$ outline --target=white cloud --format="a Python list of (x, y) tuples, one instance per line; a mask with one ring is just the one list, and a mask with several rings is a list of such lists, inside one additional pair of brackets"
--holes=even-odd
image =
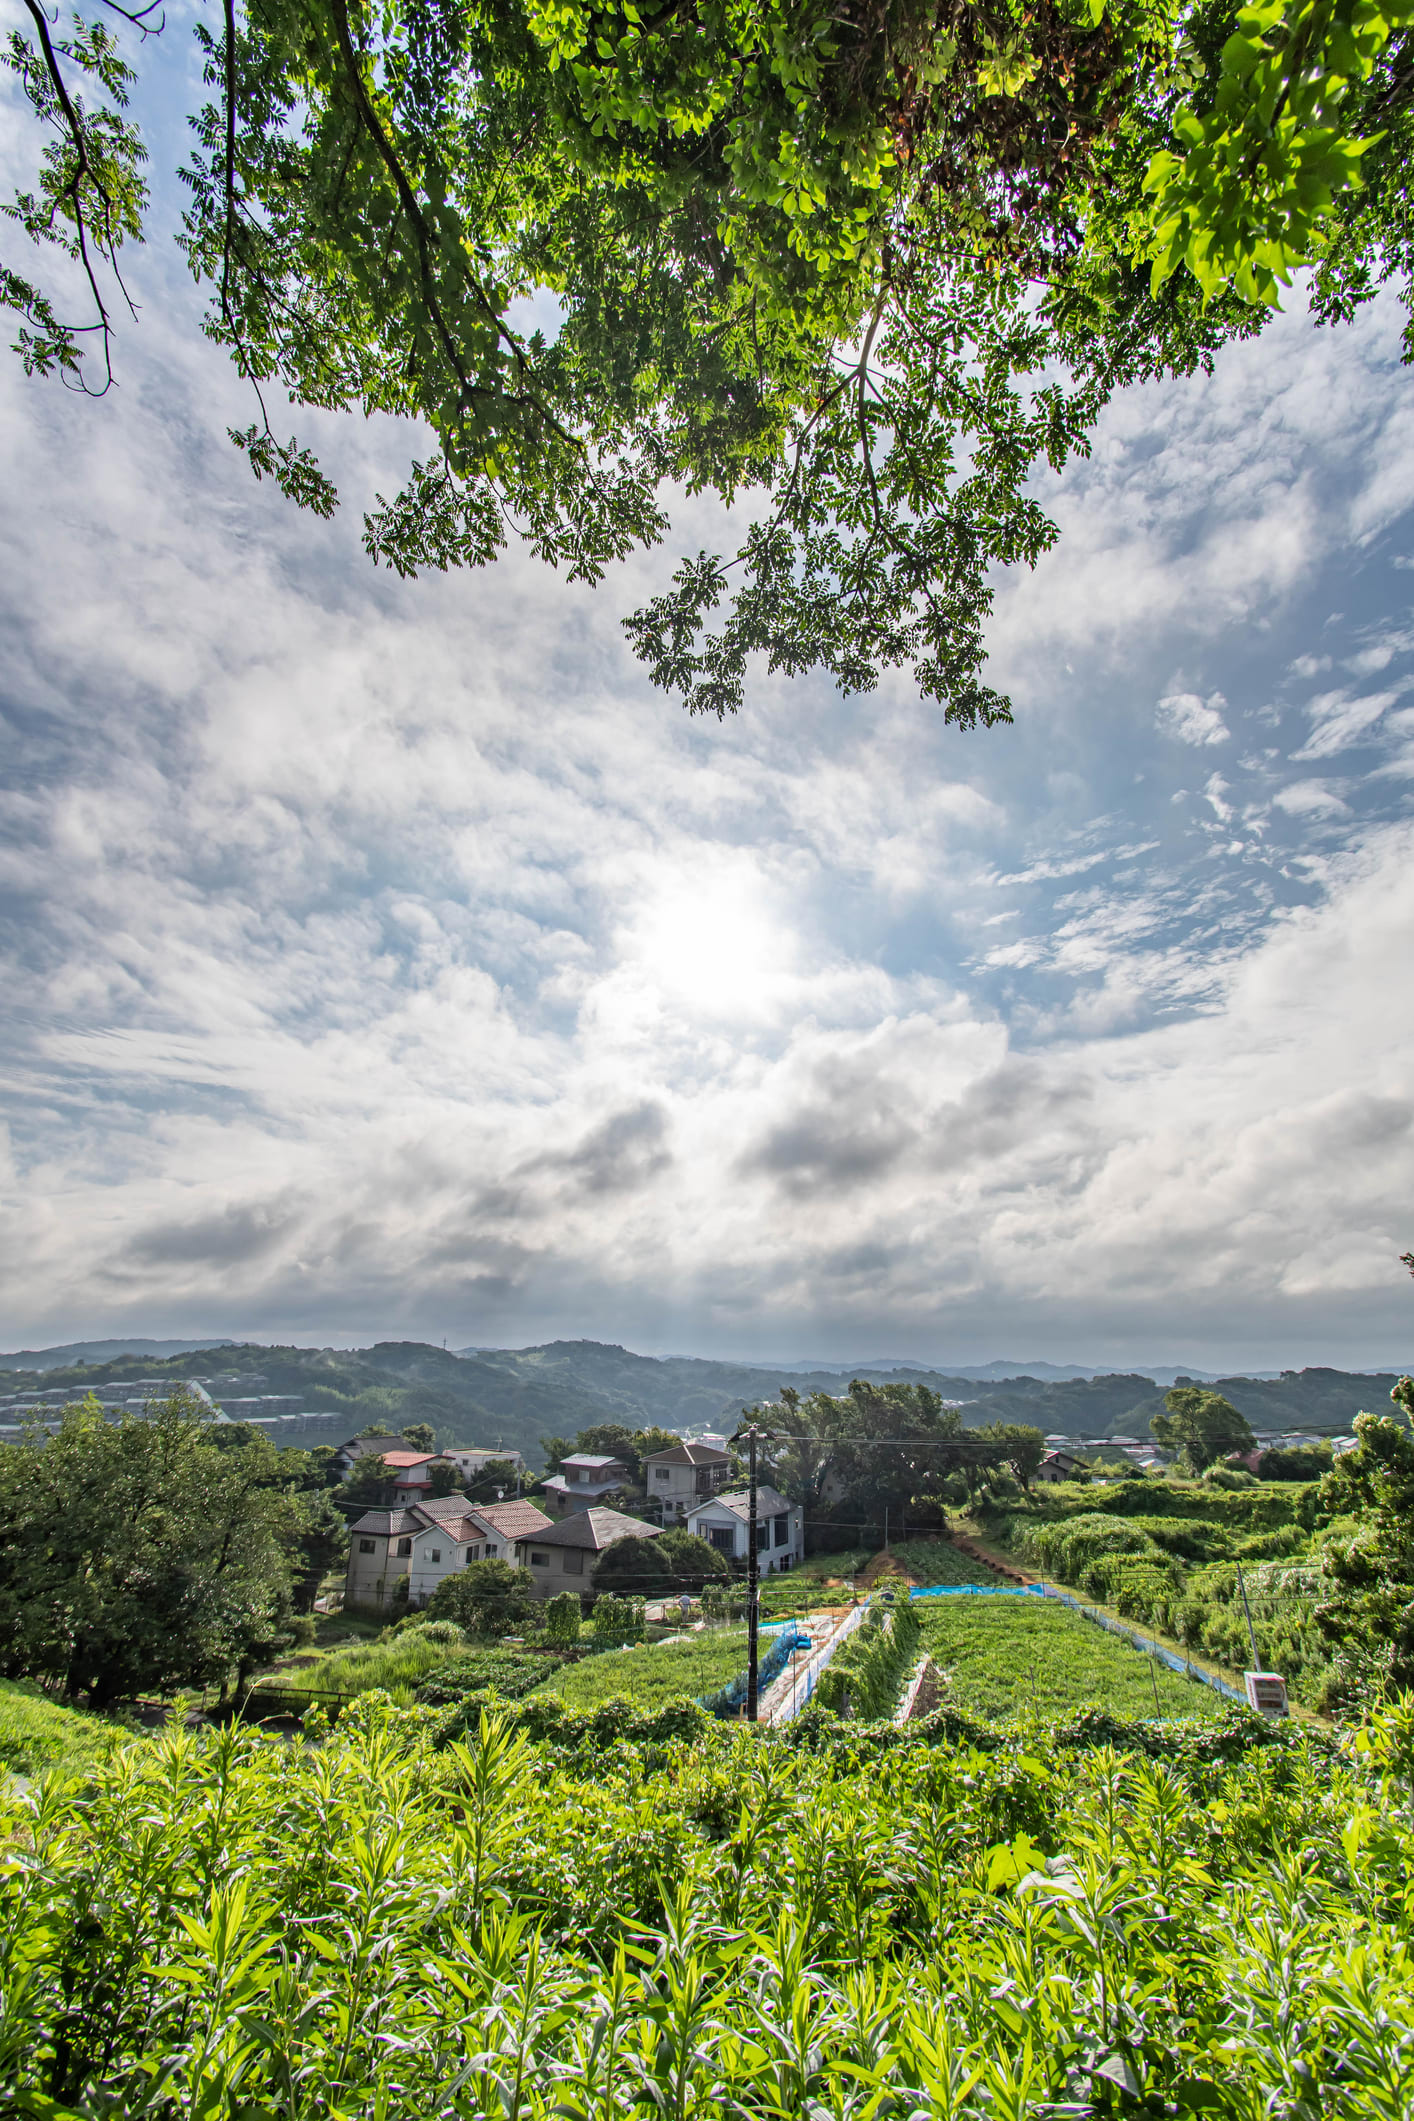
[(1349, 806), (1339, 795), (1320, 780), (1308, 780), (1290, 784), (1276, 793), (1272, 799), (1275, 807), (1292, 817), (1315, 817), (1348, 814)]
[[(1359, 500), (1327, 505), (1336, 467), (1368, 485), (1390, 429), (1383, 316), (1358, 341), (1279, 325), (1261, 349), (1233, 348), (1210, 385), (1161, 386), (1117, 400), (1096, 456), (1061, 492), (1067, 538), (1036, 574), (1001, 584), (996, 662), (1018, 685), (1018, 727), (965, 737), (892, 680), (863, 702), (762, 680), (739, 721), (692, 725), (628, 661), (616, 620), (673, 562), (658, 555), (596, 598), (513, 558), (487, 577), (400, 585), (366, 570), (354, 520), (312, 526), (196, 433), (226, 410), (211, 350), (172, 352), (108, 416), (3, 376), (12, 499), (0, 508), (15, 766), (6, 799), (8, 1165), (0, 1239), (14, 1337), (100, 1329), (415, 1331), (496, 1341), (563, 1332), (730, 1349), (899, 1330), (938, 1350), (1024, 1331), (1121, 1358), (1137, 1336), (1223, 1341), (1386, 1329), (1404, 1295), (1390, 1268), (1414, 1176), (1406, 1111), (1409, 832), (1363, 825), (1322, 781), (1270, 790), (1269, 759), (1208, 778), (1204, 823), (1170, 803), (1173, 762), (1131, 703), (1218, 659), (1229, 627), (1244, 644), (1348, 529)], [(385, 426), (326, 426), (350, 500), (387, 474), (403, 441)], [(1286, 878), (1223, 827), (1260, 814), (1249, 773), (1299, 842)], [(1201, 749), (1226, 739), (1224, 694), (1163, 694), (1166, 730)], [(1001, 887), (1027, 887), (1023, 936), (969, 962)], [(1310, 742), (1362, 706), (1331, 693)], [(1297, 642), (1273, 637), (1268, 692)], [(1054, 691), (1067, 643), (1081, 675)]]
[(1155, 717), (1156, 724), (1162, 733), (1182, 742), (1198, 746), (1221, 744), (1230, 740), (1230, 730), (1222, 717), (1228, 705), (1221, 692), (1215, 692), (1205, 701), (1192, 693), (1177, 693), (1160, 700)]
[(1345, 691), (1333, 691), (1318, 696), (1307, 704), (1306, 711), (1313, 725), (1312, 734), (1301, 748), (1290, 755), (1294, 762), (1328, 757), (1358, 741), (1400, 697), (1403, 687), (1398, 688), (1353, 699)]

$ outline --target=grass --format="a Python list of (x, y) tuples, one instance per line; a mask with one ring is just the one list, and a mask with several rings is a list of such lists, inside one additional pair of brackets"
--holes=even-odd
[(1223, 1702), (1215, 1691), (1173, 1673), (1065, 1607), (1035, 1598), (1009, 1597), (920, 1603), (924, 1644), (940, 1674), (947, 1676), (942, 1702), (993, 1721), (1033, 1712), (1044, 1718), (1065, 1717), (1084, 1707), (1099, 1706), (1118, 1716), (1143, 1719), (1156, 1716), (1206, 1719), (1219, 1713)]
[(133, 1739), (133, 1733), (104, 1719), (51, 1702), (26, 1686), (0, 1681), (0, 1767), (31, 1778), (51, 1769), (78, 1770), (99, 1762)]
[(673, 1699), (694, 1698), (715, 1690), (744, 1670), (747, 1662), (747, 1637), (745, 1627), (709, 1629), (684, 1641), (618, 1651), (608, 1651), (562, 1669), (536, 1693), (554, 1694), (576, 1709), (589, 1709), (611, 1698), (625, 1697), (641, 1712), (650, 1711)]
[(431, 1641), (414, 1631), (385, 1642), (356, 1643), (322, 1657), (264, 1675), (257, 1685), (256, 1694), (267, 1690), (283, 1699), (337, 1697), (346, 1700), (374, 1688), (386, 1689), (401, 1706), (412, 1703), (418, 1685), (452, 1653), (447, 1645)]

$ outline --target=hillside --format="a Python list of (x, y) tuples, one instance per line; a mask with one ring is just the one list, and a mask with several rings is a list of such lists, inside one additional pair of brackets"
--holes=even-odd
[[(181, 1346), (161, 1358), (149, 1352), (170, 1343), (124, 1343), (133, 1353), (50, 1362), (70, 1350), (36, 1351), (28, 1374), (6, 1357), (9, 1389), (119, 1390), (131, 1381), (201, 1379), (218, 1402), (263, 1394), (294, 1395), (324, 1419), (313, 1434), (286, 1437), (304, 1443), (354, 1432), (375, 1420), (397, 1428), (414, 1421), (431, 1423), (441, 1443), (498, 1444), (520, 1450), (538, 1467), (541, 1439), (609, 1421), (687, 1431), (728, 1426), (745, 1407), (774, 1400), (786, 1382), (802, 1393), (843, 1393), (851, 1376), (925, 1386), (963, 1404), (966, 1425), (1015, 1420), (1072, 1437), (1125, 1433), (1143, 1437), (1164, 1396), (1152, 1377), (1136, 1373), (1058, 1379), (1022, 1376), (998, 1382), (952, 1373), (886, 1364), (845, 1369), (785, 1370), (708, 1359), (647, 1357), (615, 1345), (577, 1339), (520, 1349), (455, 1352), (420, 1342), (385, 1342), (356, 1351), (234, 1344)], [(1342, 1430), (1361, 1408), (1383, 1408), (1395, 1376), (1313, 1369), (1269, 1379), (1224, 1378), (1217, 1385), (1258, 1427)]]

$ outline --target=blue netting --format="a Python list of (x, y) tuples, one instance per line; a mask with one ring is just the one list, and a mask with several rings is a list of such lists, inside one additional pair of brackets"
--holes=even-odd
[[(774, 1632), (775, 1638), (765, 1655), (758, 1657), (758, 1694), (763, 1692), (784, 1669), (789, 1657), (797, 1647), (809, 1649), (813, 1640), (792, 1623), (784, 1623)], [(720, 1689), (699, 1699), (701, 1705), (714, 1715), (725, 1718), (733, 1717), (746, 1701), (749, 1674), (744, 1670)]]

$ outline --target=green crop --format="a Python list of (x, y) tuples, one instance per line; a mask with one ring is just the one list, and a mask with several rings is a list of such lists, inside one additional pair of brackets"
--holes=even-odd
[(983, 1597), (918, 1602), (923, 1619), (923, 1644), (945, 1681), (943, 1701), (963, 1712), (993, 1719), (1035, 1714), (1049, 1719), (1095, 1705), (1121, 1717), (1208, 1717), (1218, 1713), (1221, 1697), (1201, 1683), (1180, 1677), (1063, 1605), (1037, 1598)]
[(1267, 1727), (1240, 1711), (1202, 1740), (1194, 1727), (1155, 1727), (1153, 1752), (1036, 1732), (988, 1751), (948, 1740), (945, 1718), (917, 1734), (816, 1720), (776, 1739), (703, 1724), (664, 1744), (661, 1769), (627, 1735), (584, 1759), (517, 1730), (538, 1696), (438, 1749), (439, 1715), (362, 1698), (324, 1743), (175, 1728), (68, 1785), (0, 1796), (1, 2103), (7, 2113), (198, 2121), (717, 2121), (717, 2116), (867, 2121), (897, 2114), (961, 2121), (1212, 2114), (1243, 2121), (1402, 2121), (1414, 2102), (1409, 1996), (1414, 1715), (1388, 1711), (1346, 1745)]

